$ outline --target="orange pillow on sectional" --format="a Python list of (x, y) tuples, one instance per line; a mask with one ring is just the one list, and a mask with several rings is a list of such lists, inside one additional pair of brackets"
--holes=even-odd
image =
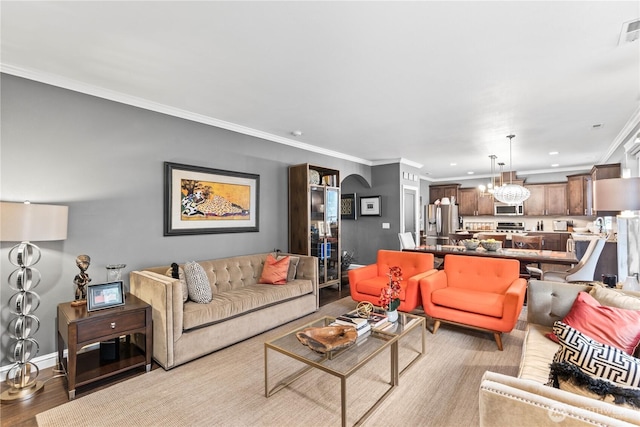
[[(629, 354), (633, 354), (640, 341), (640, 311), (613, 307), (603, 306), (587, 292), (580, 292), (577, 296), (571, 309), (562, 322), (570, 326), (591, 338), (601, 343), (613, 346)], [(557, 337), (551, 333), (547, 337), (558, 343)]]
[(278, 260), (276, 260), (270, 253), (266, 259), (260, 279), (258, 283), (275, 284), (286, 284), (287, 280), (287, 275), (290, 261), (290, 257), (286, 256)]

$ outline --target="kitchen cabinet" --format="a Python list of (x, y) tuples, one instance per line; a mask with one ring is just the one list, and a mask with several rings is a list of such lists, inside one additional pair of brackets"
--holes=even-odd
[(493, 215), (494, 213), (493, 207), (494, 203), (493, 197), (487, 195), (485, 196), (481, 196), (477, 188), (462, 188), (458, 190), (459, 199), (458, 197), (459, 211), (460, 215), (474, 216), (481, 215)]
[(592, 178), (592, 174), (579, 174), (575, 175), (567, 176), (567, 195), (568, 215), (579, 216), (588, 216), (593, 215), (593, 199)]
[(527, 236), (542, 236), (542, 250), (561, 251), (566, 251), (567, 246), (567, 242), (570, 236), (570, 233), (554, 232), (531, 232), (527, 231)]
[(341, 290), (340, 207), (341, 200), (340, 193), (340, 182), (339, 171), (307, 164), (302, 164), (289, 167), (289, 253), (318, 257), (319, 287), (337, 285)]
[(567, 215), (567, 184), (563, 183), (553, 183), (549, 184), (533, 184), (525, 186), (531, 193), (530, 197), (524, 203), (524, 214), (530, 216), (563, 215)]
[(594, 165), (591, 171), (591, 175), (593, 181), (601, 179), (620, 178), (621, 176), (621, 166), (619, 162), (615, 164)]
[(437, 200), (443, 200), (441, 199), (447, 196), (450, 200), (453, 196), (457, 202), (458, 199), (459, 201), (458, 192), (460, 185), (458, 184), (448, 184), (444, 185), (431, 185), (429, 188), (429, 203), (432, 204)]

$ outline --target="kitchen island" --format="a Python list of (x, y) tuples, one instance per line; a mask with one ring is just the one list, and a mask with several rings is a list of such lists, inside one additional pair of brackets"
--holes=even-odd
[(423, 252), (430, 253), (437, 257), (443, 258), (448, 254), (453, 254), (473, 256), (480, 256), (498, 258), (516, 259), (522, 264), (536, 263), (539, 264), (555, 264), (571, 266), (578, 263), (578, 259), (574, 253), (563, 251), (534, 250), (528, 249), (521, 249), (503, 248), (496, 251), (488, 251), (482, 248), (474, 250), (468, 250), (462, 246), (442, 245), (431, 246), (424, 245), (411, 249), (403, 249), (404, 251)]

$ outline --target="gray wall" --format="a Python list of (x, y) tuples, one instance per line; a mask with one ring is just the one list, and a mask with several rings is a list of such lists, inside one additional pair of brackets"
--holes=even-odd
[[(35, 336), (41, 345), (39, 355), (55, 352), (55, 320), (57, 304), (74, 299), (73, 278), (79, 271), (74, 263), (78, 254), (88, 254), (92, 260), (88, 273), (95, 284), (106, 281), (106, 264), (127, 263), (124, 273), (126, 283), (130, 271), (151, 266), (269, 251), (275, 248), (287, 250), (287, 166), (307, 162), (341, 170), (342, 178), (354, 174), (371, 181), (371, 167), (331, 157), (74, 92), (8, 75), (1, 74), (1, 111), (2, 118), (1, 141), (0, 200), (69, 205), (68, 237), (65, 241), (39, 243), (44, 255), (38, 266), (43, 278), (37, 290), (43, 302), (36, 313), (42, 322), (40, 330)], [(163, 165), (165, 161), (250, 173), (260, 175), (260, 205), (259, 232), (163, 237)], [(6, 329), (10, 314), (6, 305), (12, 293), (4, 279), (15, 268), (7, 260), (7, 253), (14, 243), (2, 242), (0, 246), (2, 344), (2, 367), (9, 364), (6, 354), (9, 339)], [(350, 241), (344, 247), (354, 247)]]
[[(400, 163), (383, 165), (371, 167), (371, 185), (363, 180), (356, 176), (350, 176), (343, 180), (341, 191), (345, 193), (357, 193), (358, 220), (342, 220), (342, 250), (355, 251), (355, 263), (365, 265), (375, 263), (378, 249), (399, 250), (398, 234), (400, 229), (401, 195), (401, 187), (399, 183), (401, 178)], [(360, 197), (381, 196), (381, 216), (361, 216), (359, 211)], [(389, 223), (390, 229), (382, 229), (382, 223)]]

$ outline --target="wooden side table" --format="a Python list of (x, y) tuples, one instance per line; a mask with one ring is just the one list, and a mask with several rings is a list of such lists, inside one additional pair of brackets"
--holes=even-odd
[[(88, 312), (86, 305), (73, 307), (70, 302), (59, 304), (57, 308), (58, 336), (57, 341), (58, 361), (67, 376), (69, 399), (74, 399), (76, 388), (138, 367), (145, 367), (147, 372), (151, 371), (152, 347), (152, 317), (151, 306), (128, 292), (125, 299), (125, 305), (92, 312)], [(119, 346), (119, 357), (114, 360), (101, 360), (99, 349), (79, 352), (86, 345), (114, 339)], [(69, 347), (66, 360), (63, 356), (65, 345)], [(126, 336), (126, 343), (120, 340), (120, 336)], [(137, 343), (143, 343), (143, 349)], [(131, 336), (136, 336), (132, 343)]]

